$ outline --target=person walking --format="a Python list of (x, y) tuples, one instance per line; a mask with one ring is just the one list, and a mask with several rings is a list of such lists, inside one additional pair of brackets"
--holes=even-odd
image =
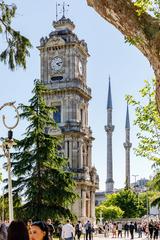
[(82, 225), (81, 221), (78, 221), (78, 222), (75, 227), (75, 237), (76, 235), (78, 240), (79, 240), (81, 236), (82, 232)]
[(129, 227), (131, 238), (132, 239), (134, 239), (134, 231), (135, 227), (133, 222), (131, 222)]
[(88, 240), (88, 236), (89, 238), (89, 240), (93, 239), (92, 238), (92, 225), (90, 221), (88, 220), (85, 225), (84, 228), (85, 226), (86, 236), (86, 240)]
[(104, 227), (104, 237), (107, 238), (109, 237), (109, 227), (108, 222), (105, 222), (103, 229)]
[(127, 221), (124, 226), (124, 233), (125, 239), (127, 237), (128, 239), (129, 235), (129, 223)]
[(52, 240), (54, 231), (54, 227), (50, 218), (49, 220), (48, 218), (47, 222), (48, 232), (49, 240)]
[(152, 218), (151, 221), (149, 223), (149, 231), (150, 239), (154, 238), (153, 237), (154, 225)]
[(62, 234), (61, 235), (62, 239), (69, 240), (73, 240), (74, 236), (74, 227), (71, 225), (69, 220), (67, 220), (67, 222), (64, 226), (63, 224), (62, 230)]
[(117, 225), (118, 233), (118, 237), (121, 237), (122, 239), (122, 223), (120, 222), (119, 221)]
[(138, 222), (137, 224), (137, 228), (138, 238), (142, 238), (142, 226), (141, 222)]

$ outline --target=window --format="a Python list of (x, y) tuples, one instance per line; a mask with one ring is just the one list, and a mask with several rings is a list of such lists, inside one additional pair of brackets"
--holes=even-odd
[(67, 141), (67, 158), (69, 158), (69, 149), (70, 151), (69, 145), (69, 141)]
[(80, 109), (80, 117), (81, 125), (83, 122), (83, 111), (84, 110)]
[(53, 117), (56, 123), (60, 123), (61, 121), (61, 106), (56, 106), (56, 108), (55, 106), (56, 110), (53, 114)]
[(54, 77), (51, 77), (51, 81), (59, 81), (63, 80), (63, 76), (58, 76)]

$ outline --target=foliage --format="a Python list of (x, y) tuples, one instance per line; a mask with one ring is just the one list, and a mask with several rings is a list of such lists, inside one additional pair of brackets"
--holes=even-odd
[(102, 203), (105, 207), (114, 206), (118, 207), (124, 212), (123, 215), (124, 218), (129, 218), (140, 217), (146, 214), (146, 200), (140, 197), (140, 195), (139, 195), (130, 189), (125, 189), (118, 192), (119, 193), (107, 194), (106, 196), (106, 200)]
[(137, 135), (139, 143), (137, 148), (135, 150), (137, 156), (141, 156), (145, 157), (150, 160), (154, 161), (157, 166), (157, 168), (160, 162), (159, 154), (160, 148), (160, 120), (157, 109), (155, 99), (155, 92), (154, 85), (155, 87), (155, 82), (153, 79), (153, 86), (147, 81), (145, 81), (145, 87), (140, 90), (140, 94), (143, 99), (141, 102), (134, 99), (133, 96), (129, 95), (125, 97), (129, 104), (133, 105), (135, 108), (135, 113), (136, 119), (135, 117), (134, 123), (139, 129)]
[[(8, 193), (6, 193), (1, 196), (0, 197), (0, 216), (2, 216), (2, 220), (6, 220), (9, 219), (9, 206), (8, 197)], [(21, 206), (21, 199), (18, 197), (20, 196), (14, 195), (13, 201), (14, 205), (13, 208), (14, 206), (14, 217), (16, 218), (18, 217), (18, 213), (17, 209)]]
[(145, 12), (152, 12), (150, 13), (154, 14), (155, 17), (159, 18), (160, 16), (160, 1), (158, 0), (136, 0), (134, 4), (137, 8), (137, 12), (139, 16), (140, 15)]
[(28, 106), (21, 104), (19, 108), (23, 110), (20, 117), (28, 120), (29, 124), (25, 132), (23, 140), (17, 141), (17, 147), (16, 145), (17, 152), (13, 154), (13, 160), (12, 164), (13, 168), (13, 172), (16, 179), (13, 181), (14, 193), (22, 197), (24, 204), (19, 209), (20, 216), (24, 218), (40, 219), (53, 218), (57, 219), (60, 217), (71, 217), (72, 215), (69, 209), (70, 204), (74, 202), (76, 195), (74, 192), (74, 188), (75, 184), (73, 178), (73, 174), (69, 171), (67, 171), (68, 164), (68, 160), (63, 157), (60, 149), (61, 139), (57, 136), (53, 136), (47, 133), (49, 127), (53, 129), (57, 127), (55, 122), (53, 119), (53, 112), (56, 109), (47, 106), (43, 97), (44, 91), (47, 91), (43, 85), (36, 80), (33, 92), (33, 96), (30, 100), (30, 105)]
[[(140, 95), (142, 98), (141, 103), (140, 101), (136, 101), (133, 96), (129, 95), (125, 97), (129, 104), (133, 105), (135, 108), (135, 118), (134, 123), (137, 127), (138, 125), (139, 130), (137, 134), (138, 140), (138, 145), (136, 149), (135, 150), (137, 156), (145, 157), (146, 158), (152, 161), (153, 161), (154, 177), (150, 183), (151, 191), (154, 187), (154, 190), (159, 191), (160, 191), (160, 136), (160, 120), (158, 111), (156, 106), (155, 95), (155, 80), (152, 80), (152, 84), (145, 80), (145, 86), (139, 91)], [(160, 197), (159, 199), (159, 205), (160, 203)]]
[(0, 34), (4, 35), (6, 40), (6, 47), (0, 54), (0, 61), (4, 62), (5, 64), (7, 63), (10, 69), (14, 70), (16, 66), (20, 66), (24, 68), (26, 68), (26, 56), (29, 56), (29, 48), (31, 48), (31, 44), (29, 40), (27, 38), (20, 34), (20, 32), (15, 30), (11, 26), (12, 21), (15, 16), (16, 11), (16, 7), (14, 4), (10, 5), (5, 4), (3, 0), (0, 4)]
[(101, 206), (97, 206), (96, 209), (96, 219), (99, 219), (100, 218), (100, 214), (102, 213), (102, 217), (104, 221), (109, 220), (113, 220), (122, 218), (124, 212), (118, 207), (116, 206), (111, 206), (107, 207), (103, 205), (99, 205)]

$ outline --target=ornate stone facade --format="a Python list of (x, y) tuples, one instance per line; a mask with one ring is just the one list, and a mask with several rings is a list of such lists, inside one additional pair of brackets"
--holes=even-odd
[(85, 222), (89, 217), (93, 222), (95, 219), (95, 192), (98, 187), (99, 181), (95, 167), (92, 166), (92, 142), (94, 139), (92, 136), (92, 132), (88, 124), (88, 104), (91, 97), (91, 90), (87, 85), (87, 70), (86, 65), (89, 54), (88, 52), (87, 45), (84, 40), (79, 40), (75, 33), (73, 32), (75, 25), (70, 19), (66, 19), (63, 15), (61, 19), (53, 23), (55, 30), (49, 34), (49, 37), (41, 38), (39, 47), (41, 63), (41, 81), (47, 86), (49, 90), (45, 97), (45, 99), (48, 105), (53, 105), (57, 108), (57, 112), (53, 114), (54, 119), (58, 122), (59, 130), (48, 129), (50, 134), (60, 134), (64, 137), (63, 148), (64, 156), (69, 159), (69, 169), (75, 173), (76, 189), (80, 197), (71, 208), (78, 218)]

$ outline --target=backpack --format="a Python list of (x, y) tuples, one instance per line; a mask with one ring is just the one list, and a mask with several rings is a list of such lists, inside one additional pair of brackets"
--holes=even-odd
[(79, 224), (76, 224), (75, 229), (77, 231), (79, 231)]

